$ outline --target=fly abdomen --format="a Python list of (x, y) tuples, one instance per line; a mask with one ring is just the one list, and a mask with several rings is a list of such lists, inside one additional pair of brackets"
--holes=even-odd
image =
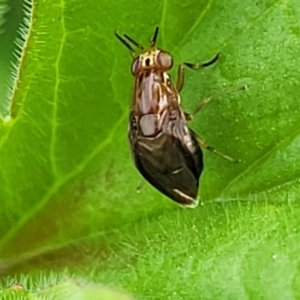
[(147, 180), (155, 187), (163, 193), (177, 202), (184, 205), (193, 205), (197, 197), (199, 184), (199, 179), (203, 166), (203, 161), (201, 149), (195, 145), (195, 152), (192, 153), (182, 145), (180, 140), (173, 136), (163, 132), (162, 132), (153, 138), (146, 138), (138, 137), (136, 141), (131, 143), (134, 156), (135, 163), (138, 169), (143, 176)]

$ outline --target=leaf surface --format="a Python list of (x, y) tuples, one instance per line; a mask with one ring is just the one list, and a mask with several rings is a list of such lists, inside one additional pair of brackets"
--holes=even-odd
[[(297, 292), (298, 259), (294, 254), (298, 248), (298, 213), (300, 162), (298, 151), (300, 144), (298, 91), (299, 87), (298, 70), (299, 28), (300, 8), (297, 1), (226, 2), (222, 1), (158, 2), (123, 1), (118, 3), (86, 1), (34, 2), (34, 21), (21, 69), (18, 89), (13, 98), (12, 121), (0, 125), (0, 197), (1, 201), (0, 254), (3, 265), (10, 258), (28, 258), (45, 251), (52, 253), (56, 249), (82, 243), (88, 248), (87, 237), (94, 242), (99, 239), (99, 246), (114, 263), (100, 262), (94, 266), (103, 270), (101, 281), (107, 278), (126, 289), (152, 299), (169, 295), (178, 280), (176, 275), (180, 269), (182, 286), (172, 300), (188, 295), (194, 285), (205, 299), (241, 299), (249, 295), (261, 296), (266, 299), (276, 299), (277, 291), (271, 292), (274, 282), (287, 293), (285, 299)], [(135, 191), (141, 180), (131, 161), (127, 137), (127, 122), (133, 79), (130, 73), (131, 58), (126, 49), (114, 36), (114, 30), (126, 33), (146, 46), (157, 24), (161, 27), (157, 45), (173, 54), (176, 64), (183, 62), (207, 62), (220, 51), (220, 59), (215, 65), (199, 72), (187, 70), (182, 102), (186, 111), (191, 112), (202, 99), (224, 91), (223, 95), (216, 96), (191, 122), (191, 127), (210, 145), (227, 154), (240, 160), (239, 164), (232, 164), (204, 150), (205, 154), (205, 167), (201, 180), (200, 194), (203, 202), (212, 204), (193, 211), (177, 210), (172, 202), (148, 185), (138, 195)], [(168, 287), (167, 277), (151, 291), (155, 279), (155, 268), (168, 270), (172, 277)], [(137, 287), (129, 283), (126, 276), (132, 271), (131, 263), (143, 279)], [(292, 274), (288, 279), (276, 277), (274, 266), (285, 267), (284, 274)], [(247, 91), (226, 94), (226, 89), (247, 85)], [(119, 269), (126, 260), (125, 275), (113, 272), (110, 268)], [(229, 200), (248, 201), (248, 204), (227, 204)], [(130, 224), (128, 230), (133, 236), (123, 231), (124, 224)], [(152, 252), (156, 247), (162, 251), (156, 257)], [(212, 288), (223, 280), (224, 288)], [(236, 281), (229, 284), (229, 276), (236, 276)], [(272, 255), (281, 260), (273, 265)], [(130, 258), (138, 256), (143, 259), (132, 262)], [(153, 263), (157, 260), (166, 261), (166, 265)], [(266, 285), (265, 293), (260, 294), (260, 287)], [(175, 234), (184, 238), (179, 244)], [(175, 255), (177, 259), (172, 265), (170, 258)], [(171, 74), (176, 81), (176, 67)], [(247, 282), (258, 284), (253, 289)], [(117, 234), (110, 237), (113, 227)], [(261, 280), (261, 276), (275, 280)], [(136, 247), (141, 242), (146, 248)], [(83, 261), (90, 265), (89, 257)], [(277, 252), (268, 251), (272, 246)], [(265, 262), (257, 266), (259, 259)], [(183, 284), (193, 281), (191, 286)]]

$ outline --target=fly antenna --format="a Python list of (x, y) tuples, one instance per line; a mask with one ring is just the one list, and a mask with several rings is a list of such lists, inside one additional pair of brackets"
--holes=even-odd
[(138, 48), (141, 50), (144, 50), (144, 47), (140, 44), (134, 40), (126, 34), (124, 34), (124, 37), (128, 40)]
[(150, 46), (151, 48), (155, 46), (159, 30), (159, 27), (156, 27), (155, 30), (153, 37), (150, 43)]
[(132, 54), (132, 56), (135, 56), (135, 52), (131, 45), (121, 36), (116, 32), (118, 31), (115, 31), (115, 35), (121, 43), (125, 45), (130, 51)]

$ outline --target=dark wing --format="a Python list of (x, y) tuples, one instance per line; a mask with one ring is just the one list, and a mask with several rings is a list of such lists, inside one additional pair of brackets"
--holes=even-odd
[(194, 136), (194, 132), (190, 131), (191, 138), (194, 144), (194, 152), (192, 153), (185, 146), (181, 140), (172, 135), (165, 133), (160, 133), (157, 137), (150, 139), (139, 138), (131, 141), (132, 150), (136, 166), (145, 179), (164, 194), (182, 205), (190, 205), (194, 203), (198, 193), (199, 182), (199, 178), (203, 168), (203, 157), (202, 152)]

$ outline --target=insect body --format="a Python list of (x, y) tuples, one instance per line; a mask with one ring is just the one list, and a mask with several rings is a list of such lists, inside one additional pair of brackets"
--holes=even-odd
[[(129, 122), (129, 130), (128, 135), (134, 161), (137, 168), (146, 180), (168, 197), (182, 205), (194, 207), (199, 203), (197, 198), (199, 185), (199, 178), (203, 169), (203, 155), (200, 146), (207, 148), (219, 154), (216, 150), (208, 146), (188, 127), (187, 120), (192, 117), (183, 111), (180, 105), (180, 97), (179, 93), (183, 86), (184, 78), (184, 65), (193, 69), (199, 69), (212, 64), (218, 59), (218, 55), (210, 62), (200, 65), (187, 63), (179, 65), (177, 83), (175, 88), (167, 72), (173, 67), (173, 59), (168, 52), (156, 48), (155, 45), (158, 33), (157, 27), (148, 50), (144, 50), (144, 48), (127, 35), (121, 36), (115, 32), (117, 37), (131, 52), (134, 58), (131, 71), (135, 79)], [(195, 113), (201, 109), (210, 99), (205, 99), (197, 108)], [(131, 43), (142, 51), (141, 55), (136, 55)]]

